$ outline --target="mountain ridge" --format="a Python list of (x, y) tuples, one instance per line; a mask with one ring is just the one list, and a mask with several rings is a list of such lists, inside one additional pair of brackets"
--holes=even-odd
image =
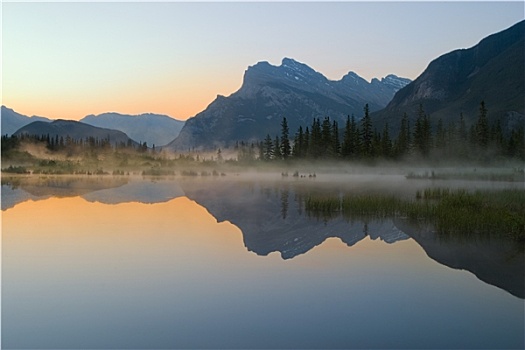
[(84, 140), (90, 137), (97, 138), (100, 140), (109, 139), (111, 145), (126, 145), (130, 144), (137, 146), (137, 142), (131, 139), (123, 132), (116, 130), (101, 128), (77, 121), (59, 119), (51, 122), (37, 121), (28, 124), (16, 131), (13, 135), (17, 136), (24, 135), (36, 135), (34, 136), (48, 135), (51, 137), (65, 138), (69, 137), (75, 140)]
[[(109, 112), (96, 115), (90, 114), (78, 121), (96, 127), (121, 131), (134, 141), (142, 143), (146, 142), (148, 146), (156, 145), (161, 146), (166, 144), (172, 140), (175, 133), (177, 136), (185, 122), (178, 120), (166, 115), (151, 113), (145, 113), (134, 115), (125, 114), (116, 112)], [(35, 121), (40, 121), (50, 123), (59, 119), (51, 119), (43, 117), (34, 116), (30, 117), (19, 113), (14, 110), (5, 106), (1, 106), (1, 130), (3, 135), (13, 135), (20, 129), (30, 124)]]
[(411, 80), (392, 75), (368, 82), (351, 71), (339, 81), (332, 81), (305, 64), (290, 58), (284, 57), (280, 66), (272, 65), (266, 61), (261, 61), (247, 68), (244, 73), (243, 84), (238, 90), (227, 97), (219, 95), (205, 110), (187, 120), (178, 137), (166, 146), (174, 150), (187, 150), (191, 148), (210, 148), (231, 146), (237, 141), (251, 141), (262, 140), (267, 133), (273, 136), (280, 134), (280, 121), (283, 116), (287, 117), (290, 130), (294, 132), (301, 125), (310, 124), (313, 119), (328, 116), (343, 123), (347, 115), (354, 114), (360, 116), (364, 106), (367, 102), (372, 110), (377, 110), (385, 106), (397, 90), (395, 80), (399, 84), (407, 83)]
[(2, 135), (11, 135), (15, 133), (18, 129), (35, 121), (51, 122), (52, 120), (48, 118), (44, 117), (36, 116), (31, 116), (31, 117), (21, 114), (17, 112), (12, 109), (2, 105), (0, 110), (1, 112), (1, 129)]
[(174, 133), (177, 137), (185, 122), (178, 120), (166, 115), (151, 113), (144, 113), (136, 115), (123, 114), (116, 112), (108, 112), (96, 115), (91, 114), (84, 117), (80, 121), (94, 126), (112, 129), (119, 130), (125, 133), (132, 139), (141, 143), (146, 142), (149, 147), (153, 145), (160, 146), (165, 145), (172, 141)]
[(377, 127), (382, 126), (386, 121), (395, 128), (399, 125), (402, 115), (406, 112), (411, 120), (415, 119), (419, 105), (423, 106), (425, 112), (431, 116), (434, 122), (440, 118), (446, 123), (458, 121), (462, 112), (468, 125), (472, 125), (477, 119), (480, 102), (484, 101), (489, 112), (488, 117), (491, 122), (501, 118), (503, 128), (510, 129), (525, 115), (525, 88), (524, 84), (525, 68), (524, 48), (525, 44), (525, 21), (521, 21), (506, 29), (483, 38), (475, 45), (469, 48), (453, 50), (432, 60), (420, 76), (396, 93), (389, 104), (383, 109), (370, 114)]

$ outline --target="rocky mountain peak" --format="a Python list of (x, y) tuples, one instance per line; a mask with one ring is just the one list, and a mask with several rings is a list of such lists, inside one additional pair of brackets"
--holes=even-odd
[(321, 73), (317, 72), (313, 69), (305, 64), (301, 63), (290, 58), (283, 58), (281, 65), (279, 68), (286, 74), (290, 77), (290, 74), (293, 75), (293, 79), (299, 80), (302, 79), (306, 79), (310, 78), (317, 79), (326, 79)]
[(352, 71), (351, 71), (345, 75), (341, 80), (342, 83), (350, 85), (362, 85), (369, 84), (365, 79), (361, 77), (356, 73)]
[(254, 141), (261, 140), (268, 134), (274, 135), (279, 133), (280, 128), (279, 119), (286, 115), (292, 133), (300, 125), (309, 124), (315, 118), (328, 116), (343, 123), (350, 114), (361, 115), (364, 105), (368, 103), (371, 111), (377, 110), (385, 106), (390, 101), (397, 89), (385, 84), (371, 84), (352, 71), (338, 81), (330, 80), (307, 65), (290, 58), (284, 58), (278, 67), (263, 60), (246, 69), (241, 89), (227, 97), (218, 97), (203, 111), (187, 121), (179, 136), (166, 147), (173, 149), (228, 147), (238, 141)]
[(245, 71), (243, 86), (252, 84), (259, 85), (265, 85), (269, 82), (273, 82), (278, 81), (293, 85), (306, 83), (313, 84), (327, 80), (322, 74), (317, 72), (308, 66), (293, 59), (289, 58), (283, 58), (280, 66), (276, 66), (272, 65), (266, 61), (261, 61), (250, 67)]
[(393, 74), (390, 74), (385, 77), (381, 79), (381, 83), (392, 87), (396, 89), (396, 91), (402, 88), (410, 83), (411, 81), (410, 79), (404, 78), (399, 77)]

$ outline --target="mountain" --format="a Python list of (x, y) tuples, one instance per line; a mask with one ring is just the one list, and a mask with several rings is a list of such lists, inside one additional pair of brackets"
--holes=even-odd
[(204, 148), (231, 146), (237, 141), (262, 140), (268, 133), (273, 137), (281, 132), (280, 122), (283, 116), (287, 118), (290, 134), (294, 134), (300, 125), (310, 125), (313, 119), (327, 116), (342, 123), (348, 115), (355, 114), (357, 118), (362, 116), (364, 105), (368, 103), (371, 111), (384, 108), (399, 88), (408, 84), (410, 80), (391, 75), (379, 80), (374, 78), (370, 83), (351, 71), (339, 81), (332, 81), (308, 66), (289, 58), (284, 58), (280, 66), (274, 66), (266, 62), (260, 62), (248, 68), (245, 72), (242, 86), (239, 90), (228, 97), (219, 96), (202, 112), (187, 120), (178, 137), (168, 144), (169, 149), (186, 150), (193, 147)]
[(525, 269), (523, 249), (519, 249), (516, 243), (507, 239), (495, 237), (477, 236), (467, 239), (450, 236), (445, 239), (440, 239), (435, 231), (410, 222), (405, 219), (396, 218), (393, 223), (401, 230), (408, 235), (421, 246), (429, 257), (441, 264), (457, 270), (465, 270), (471, 272), (479, 279), (487, 283), (501, 288), (522, 299), (525, 299)]
[(35, 121), (50, 122), (51, 120), (47, 118), (43, 117), (34, 116), (30, 117), (18, 113), (13, 110), (4, 106), (1, 106), (1, 131), (2, 135), (11, 135), (17, 131), (18, 129)]
[[(83, 118), (80, 122), (101, 128), (117, 130), (121, 131), (134, 140), (142, 142), (147, 142), (147, 146), (158, 145), (165, 145), (174, 139), (180, 132), (185, 122), (163, 115), (148, 113), (137, 115), (128, 115), (116, 113), (105, 113), (98, 115), (89, 115)], [(2, 135), (8, 134), (9, 135), (13, 134), (19, 129), (35, 121), (50, 122), (53, 120), (47, 118), (35, 116), (30, 117), (20, 114), (2, 105), (1, 110), (1, 129)]]
[(94, 126), (122, 131), (134, 140), (141, 142), (146, 142), (148, 146), (157, 145), (166, 145), (178, 135), (184, 124), (184, 121), (177, 120), (165, 115), (151, 114), (151, 113), (136, 115), (128, 115), (116, 113), (106, 113), (97, 115), (88, 115), (79, 121)]
[[(192, 200), (203, 206), (220, 222), (227, 221), (238, 227), (242, 232), (245, 247), (258, 255), (265, 256), (276, 251), (284, 259), (290, 259), (307, 252), (323, 243), (327, 238), (336, 237), (350, 247), (369, 236), (372, 240), (379, 239), (389, 244), (408, 239), (408, 236), (395, 227), (391, 219), (379, 220), (361, 220), (356, 216), (351, 221), (338, 215), (332, 218), (318, 218), (305, 212), (302, 200), (308, 195), (303, 184), (286, 184), (281, 187), (275, 186), (274, 182), (256, 181), (237, 178), (210, 182), (188, 180), (180, 183), (185, 195)], [(341, 184), (325, 184), (319, 187), (328, 192), (335, 187), (341, 188)]]
[(184, 196), (184, 192), (176, 182), (168, 182), (136, 181), (127, 177), (112, 177), (103, 180), (89, 177), (64, 177), (36, 178), (28, 177), (24, 181), (15, 183), (7, 180), (2, 185), (2, 194), (1, 209), (5, 210), (28, 200), (34, 201), (46, 199), (50, 197), (71, 197), (80, 196), (90, 202), (96, 202), (108, 204), (115, 204), (132, 202), (149, 203), (147, 204), (166, 202), (178, 197)]
[(391, 102), (382, 110), (371, 115), (379, 131), (387, 120), (393, 129), (397, 129), (402, 115), (406, 112), (412, 121), (416, 118), (419, 105), (422, 104), (425, 111), (430, 117), (434, 125), (440, 117), (446, 126), (448, 122), (457, 121), (462, 112), (468, 125), (478, 120), (480, 101), (484, 100), (490, 122), (500, 118), (504, 129), (510, 129), (523, 124), (525, 112), (525, 40), (525, 21), (521, 21), (508, 29), (486, 37), (473, 47), (449, 52), (432, 61), (419, 77), (396, 93)]
[(52, 138), (57, 136), (65, 138), (68, 136), (75, 140), (84, 139), (88, 137), (93, 137), (102, 140), (109, 137), (111, 145), (120, 144), (122, 143), (127, 144), (129, 140), (133, 145), (138, 145), (136, 141), (131, 140), (126, 134), (120, 131), (96, 127), (78, 121), (64, 120), (55, 120), (57, 121), (49, 122), (35, 121), (21, 128), (14, 133), (14, 135), (21, 135), (25, 134), (30, 135), (45, 135), (49, 134)]

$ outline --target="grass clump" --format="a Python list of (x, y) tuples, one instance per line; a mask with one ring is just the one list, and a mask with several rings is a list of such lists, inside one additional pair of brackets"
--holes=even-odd
[(305, 210), (310, 213), (333, 213), (339, 211), (346, 217), (404, 217), (414, 220), (423, 220), (433, 224), (439, 234), (446, 235), (466, 236), (477, 235), (489, 235), (505, 236), (521, 242), (525, 242), (525, 190), (506, 190), (469, 192), (463, 189), (453, 190), (446, 188), (431, 188), (416, 192), (416, 200), (408, 200), (389, 195), (374, 194), (362, 195), (329, 196), (310, 196), (305, 199)]
[(434, 171), (421, 173), (410, 172), (405, 177), (408, 179), (414, 179), (419, 180), (423, 179), (436, 180), (455, 180), (478, 181), (508, 182), (524, 182), (525, 178), (523, 169), (513, 169), (502, 171), (495, 170), (493, 171), (479, 171), (475, 170), (468, 172), (453, 172), (435, 173)]
[(325, 195), (323, 196), (308, 196), (304, 201), (304, 206), (306, 211), (318, 212), (322, 212), (326, 213), (331, 212), (337, 212), (341, 210), (341, 201), (338, 197)]
[(423, 193), (422, 198), (427, 200), (432, 199), (440, 199), (446, 196), (450, 195), (450, 189), (446, 188), (428, 188), (424, 190), (423, 189)]
[(525, 241), (525, 191), (507, 190), (500, 191), (477, 191), (473, 193), (469, 193), (465, 191), (456, 191), (447, 196), (443, 197), (435, 206), (435, 221), (437, 230), (443, 234), (460, 234), (464, 235), (479, 234), (503, 234), (520, 241)]
[(372, 195), (366, 195), (352, 196), (348, 195), (343, 197), (342, 202), (342, 208), (344, 213), (378, 217), (394, 216), (400, 213), (400, 212), (404, 206), (404, 202), (400, 199), (394, 196)]

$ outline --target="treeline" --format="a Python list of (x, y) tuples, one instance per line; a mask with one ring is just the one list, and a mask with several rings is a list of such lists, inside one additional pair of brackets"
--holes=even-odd
[(22, 134), (20, 135), (3, 135), (1, 138), (2, 152), (6, 152), (19, 146), (21, 142), (27, 142), (37, 144), (44, 144), (47, 149), (51, 151), (65, 151), (69, 152), (94, 151), (118, 149), (129, 149), (144, 152), (148, 150), (147, 144), (145, 142), (138, 145), (133, 143), (131, 139), (126, 142), (116, 142), (112, 144), (110, 137), (100, 138), (91, 136), (77, 139), (70, 137), (69, 135), (65, 137), (56, 135), (52, 136), (48, 134), (42, 135), (36, 135)]
[(364, 108), (364, 117), (358, 122), (354, 116), (348, 116), (342, 129), (336, 120), (315, 118), (310, 126), (300, 126), (291, 140), (288, 125), (285, 116), (281, 122), (281, 135), (272, 137), (268, 134), (263, 141), (250, 145), (242, 143), (239, 147), (239, 160), (259, 159), (265, 161), (293, 159), (341, 159), (356, 160), (385, 159), (400, 160), (410, 156), (419, 158), (444, 157), (448, 159), (489, 160), (497, 156), (525, 160), (524, 128), (520, 127), (505, 134), (499, 120), (489, 126), (485, 104), (480, 102), (478, 121), (468, 127), (461, 113), (456, 122), (445, 125), (440, 118), (434, 126), (421, 104), (415, 121), (412, 126), (406, 112), (402, 118), (399, 131), (395, 138), (391, 136), (388, 123), (379, 131), (372, 126), (368, 104)]

